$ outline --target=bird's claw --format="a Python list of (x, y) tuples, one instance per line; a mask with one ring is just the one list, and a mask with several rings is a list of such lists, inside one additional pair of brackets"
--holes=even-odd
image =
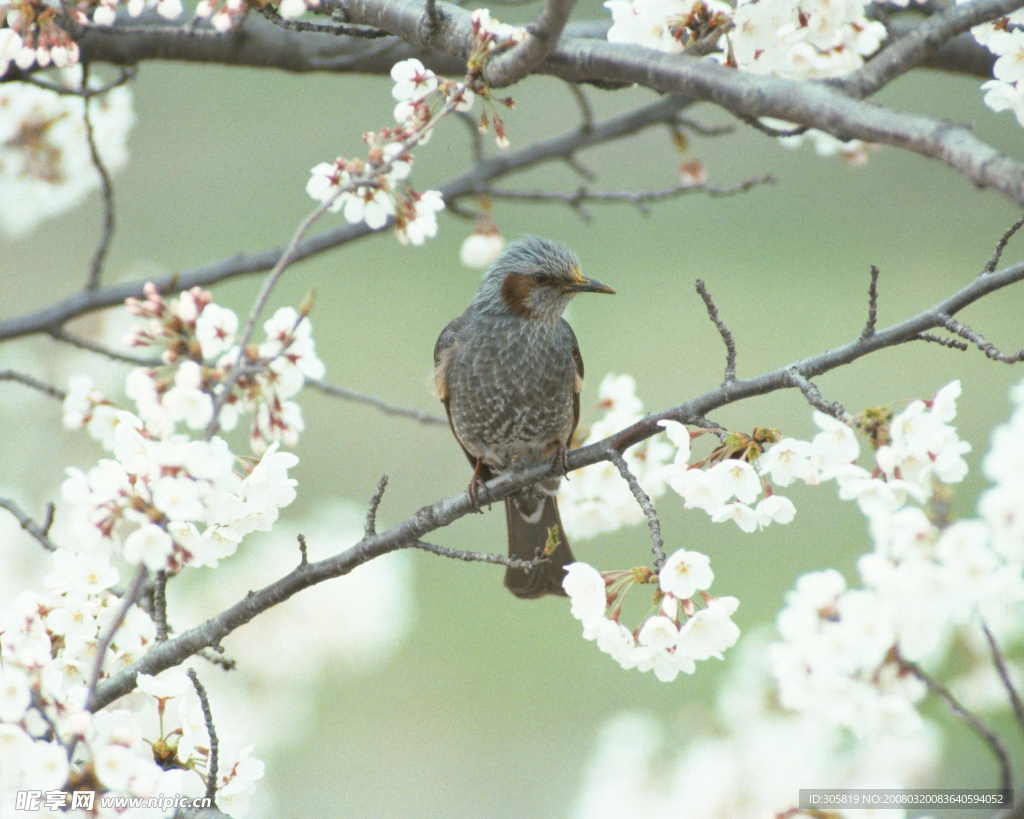
[(479, 493), (482, 489), (484, 493), (489, 495), (482, 473), (484, 471), (484, 467), (482, 459), (478, 459), (473, 476), (467, 488), (467, 490), (474, 511), (482, 513), (479, 498)]
[(568, 481), (568, 471), (567, 456), (569, 451), (567, 446), (563, 444), (559, 444), (552, 459), (551, 464), (553, 469), (560, 474)]
[(482, 513), (480, 502), (478, 495), (481, 490), (486, 494), (489, 494), (485, 482), (479, 477), (475, 475), (468, 485), (467, 491), (471, 501), (472, 505), (474, 511)]

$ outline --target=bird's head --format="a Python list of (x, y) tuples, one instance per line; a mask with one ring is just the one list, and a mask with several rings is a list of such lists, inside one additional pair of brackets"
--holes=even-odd
[(486, 274), (474, 304), (479, 308), (491, 312), (507, 313), (525, 318), (553, 321), (560, 317), (568, 303), (577, 293), (586, 292), (614, 294), (614, 289), (582, 275), (578, 258), (572, 251), (560, 244), (534, 236), (527, 236), (509, 245), (492, 264)]

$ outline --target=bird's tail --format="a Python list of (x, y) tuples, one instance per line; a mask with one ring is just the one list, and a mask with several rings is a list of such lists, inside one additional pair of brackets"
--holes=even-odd
[(553, 491), (558, 487), (557, 482), (550, 488), (535, 485), (505, 500), (509, 546), (509, 558), (530, 561), (543, 555), (550, 540), (557, 544), (547, 557), (547, 561), (527, 570), (508, 567), (503, 584), (517, 597), (527, 599), (540, 597), (546, 594), (566, 595), (561, 583), (566, 573), (564, 567), (575, 560), (565, 537)]

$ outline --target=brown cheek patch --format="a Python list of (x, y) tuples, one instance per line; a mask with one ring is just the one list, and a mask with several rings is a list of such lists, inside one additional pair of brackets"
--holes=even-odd
[(504, 279), (501, 286), (501, 295), (506, 304), (512, 312), (523, 317), (528, 318), (533, 314), (526, 302), (530, 294), (537, 285), (531, 277), (516, 273), (509, 273)]

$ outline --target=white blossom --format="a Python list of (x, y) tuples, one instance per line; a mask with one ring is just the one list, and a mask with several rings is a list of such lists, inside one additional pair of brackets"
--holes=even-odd
[(395, 99), (400, 101), (421, 99), (438, 87), (438, 80), (433, 71), (426, 69), (418, 59), (412, 58), (394, 64), (390, 72), (391, 78), (395, 83), (392, 89), (392, 94)]
[(710, 559), (700, 552), (684, 550), (680, 550), (670, 555), (659, 573), (659, 583), (661, 590), (679, 599), (691, 598), (697, 591), (709, 589), (715, 576), (710, 567)]

